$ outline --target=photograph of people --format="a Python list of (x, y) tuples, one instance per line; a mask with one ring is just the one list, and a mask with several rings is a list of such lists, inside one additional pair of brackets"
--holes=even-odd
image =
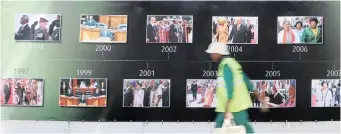
[(311, 96), (312, 102), (312, 107), (340, 107), (340, 84), (341, 80), (335, 79), (328, 79), (324, 80), (312, 80), (312, 98)]
[(192, 43), (193, 35), (193, 16), (185, 15), (149, 15), (147, 16), (146, 37), (146, 42), (149, 43)]
[(169, 101), (170, 103), (170, 80), (168, 79), (125, 79), (124, 81), (123, 96), (123, 106), (126, 107), (168, 107), (170, 106)]
[(296, 103), (296, 81), (294, 80), (251, 80), (252, 84), (253, 82), (253, 87), (258, 91), (261, 97), (265, 99), (267, 105), (263, 106), (255, 97), (251, 95), (252, 105), (252, 107), (256, 108), (261, 107), (276, 108), (291, 107), (295, 107)]
[(15, 31), (14, 35), (14, 39), (17, 41), (60, 41), (61, 18), (61, 14), (17, 14), (15, 17), (15, 27), (14, 31)]
[(212, 42), (219, 42), (225, 44), (258, 44), (258, 17), (245, 17), (225, 16), (213, 16), (212, 19)]
[(307, 16), (288, 16), (284, 17), (278, 17), (277, 28), (277, 33), (278, 31), (277, 37), (278, 35), (277, 40), (279, 44), (322, 44), (323, 42), (323, 17)]
[(216, 80), (214, 79), (187, 79), (186, 92), (186, 107), (193, 107), (197, 108), (199, 107), (212, 108), (216, 107), (216, 99), (215, 95), (216, 87)]
[(62, 78), (60, 83), (59, 102), (59, 106), (74, 107), (106, 107), (107, 95), (107, 87), (107, 79), (103, 78)]
[(87, 43), (126, 43), (127, 41), (127, 15), (81, 15), (80, 26), (80, 42)]
[(0, 96), (0, 105), (17, 106), (42, 106), (43, 104), (43, 99), (44, 81), (43, 79), (29, 78), (3, 78), (5, 79), (1, 79)]

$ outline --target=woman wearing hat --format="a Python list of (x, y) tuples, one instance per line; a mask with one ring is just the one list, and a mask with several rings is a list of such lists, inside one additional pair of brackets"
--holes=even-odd
[(216, 108), (217, 115), (216, 118), (216, 128), (221, 128), (225, 119), (234, 120), (236, 125), (243, 125), (245, 128), (247, 133), (253, 133), (253, 130), (249, 122), (247, 109), (251, 106), (251, 100), (249, 92), (254, 91), (253, 92), (260, 102), (263, 102), (259, 95), (257, 90), (253, 90), (254, 89), (248, 77), (242, 70), (241, 66), (234, 58), (230, 57), (227, 49), (227, 45), (219, 42), (211, 43), (206, 51), (207, 53), (211, 54), (211, 59), (214, 61), (219, 61), (220, 63), (218, 67), (217, 78), (217, 83), (216, 94), (218, 102)]
[(228, 32), (229, 32), (228, 23), (227, 19), (223, 17), (221, 17), (217, 19), (218, 25), (216, 28), (216, 33), (213, 38), (213, 42), (219, 42), (225, 44), (229, 43), (228, 42), (228, 35), (229, 37)]

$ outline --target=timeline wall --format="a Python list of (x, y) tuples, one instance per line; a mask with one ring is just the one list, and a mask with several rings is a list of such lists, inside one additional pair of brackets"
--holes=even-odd
[[(1, 78), (1, 105), (2, 119), (42, 120), (135, 121), (206, 121), (214, 119), (215, 95), (215, 77), (218, 63), (212, 62), (204, 51), (212, 41), (227, 41), (232, 56), (239, 61), (251, 79), (255, 89), (266, 92), (270, 95), (281, 93), (280, 103), (268, 99), (272, 103), (270, 112), (263, 114), (258, 111), (259, 104), (255, 101), (249, 111), (252, 120), (263, 121), (336, 120), (340, 119), (339, 97), (333, 95), (340, 91), (340, 2), (335, 2), (14, 2), (7, 1), (2, 4), (1, 19)], [(309, 27), (311, 18), (317, 18), (319, 29), (315, 43), (297, 38), (294, 34), (287, 40), (280, 36), (281, 30), (287, 26), (293, 28), (299, 20), (304, 27)], [(29, 27), (37, 22), (34, 36), (24, 39), (24, 34), (19, 34), (18, 30), (24, 31), (26, 24), (19, 24), (25, 14), (30, 18)], [(238, 24), (239, 20), (246, 26), (252, 25), (250, 41), (237, 39), (237, 33), (244, 28), (237, 25), (226, 26), (229, 24)], [(319, 97), (322, 89), (327, 89), (331, 97), (326, 103), (321, 103)], [(229, 30), (225, 40), (222, 35), (216, 36), (220, 29)], [(46, 27), (55, 26), (52, 31), (39, 31), (39, 27)], [(166, 31), (175, 30), (176, 34), (171, 35)]]

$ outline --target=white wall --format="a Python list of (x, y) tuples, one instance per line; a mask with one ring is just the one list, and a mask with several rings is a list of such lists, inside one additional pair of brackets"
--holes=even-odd
[[(160, 133), (178, 133), (195, 133), (208, 134), (213, 131), (213, 127), (214, 123), (210, 122), (167, 122), (110, 122), (77, 122), (55, 121), (28, 121), (6, 120), (1, 120), (1, 133), (66, 133), (151, 133), (155, 134)], [(326, 122), (287, 122), (289, 123), (281, 122), (271, 122), (273, 123), (266, 122), (252, 123), (256, 133), (340, 133), (340, 121), (328, 121)]]

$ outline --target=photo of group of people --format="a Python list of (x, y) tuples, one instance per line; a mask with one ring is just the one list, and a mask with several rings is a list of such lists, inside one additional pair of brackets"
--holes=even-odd
[(192, 43), (193, 39), (193, 16), (185, 15), (149, 15), (147, 16), (146, 37), (146, 42), (149, 43)]
[(144, 108), (153, 107), (170, 107), (170, 79), (124, 79), (123, 96), (123, 107), (146, 107)]
[(258, 17), (246, 17), (226, 16), (213, 16), (212, 19), (212, 42), (220, 42), (224, 44), (258, 44)]
[(262, 98), (264, 99), (266, 103), (264, 103), (265, 105), (261, 104), (258, 100), (253, 94), (254, 93), (250, 93), (252, 102), (252, 106), (250, 107), (256, 108), (263, 107), (274, 108), (278, 108), (295, 107), (296, 105), (296, 80), (251, 80), (252, 83), (255, 89), (253, 90), (257, 90)]
[(340, 85), (341, 80), (339, 79), (323, 79), (321, 80), (312, 80), (312, 85), (311, 102), (311, 106), (314, 107), (340, 107), (341, 95), (340, 92), (341, 92)]
[(18, 14), (15, 16), (14, 35), (14, 39), (17, 41), (60, 41), (61, 18), (61, 14)]
[(215, 108), (216, 106), (217, 101), (216, 98), (216, 87), (217, 81), (214, 79), (187, 79), (186, 84), (186, 107), (197, 108), (201, 107), (208, 108)]
[(32, 78), (3, 78), (2, 80), (1, 78), (0, 95), (0, 103), (1, 105), (14, 106), (43, 106), (44, 79)]
[(126, 43), (127, 41), (127, 22), (128, 16), (126, 15), (81, 15), (80, 26), (80, 42), (91, 43)]
[(60, 81), (59, 102), (59, 106), (74, 107), (106, 107), (107, 95), (107, 79), (105, 78), (61, 78)]
[(280, 44), (322, 44), (323, 42), (323, 17), (309, 16), (286, 16), (284, 17), (278, 17), (277, 28), (277, 42)]

